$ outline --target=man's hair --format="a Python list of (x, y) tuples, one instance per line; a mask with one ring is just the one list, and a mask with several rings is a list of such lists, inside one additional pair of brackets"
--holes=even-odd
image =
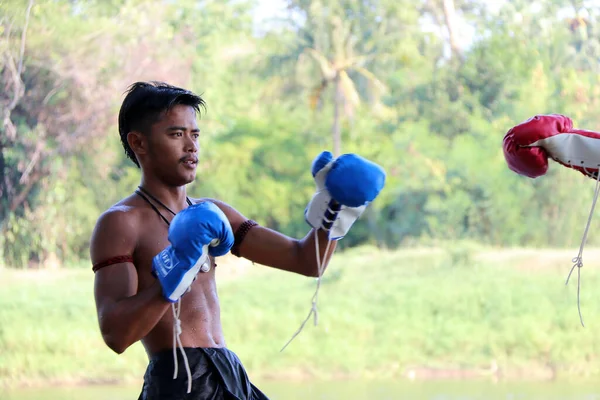
[(148, 134), (152, 125), (158, 121), (163, 113), (166, 112), (175, 105), (183, 105), (193, 107), (196, 112), (200, 114), (200, 107), (205, 109), (206, 105), (203, 99), (199, 96), (190, 91), (161, 82), (150, 81), (152, 82), (137, 82), (131, 85), (126, 92), (126, 96), (121, 106), (119, 114), (119, 132), (121, 141), (127, 156), (130, 159), (140, 168), (139, 163), (133, 151), (130, 147), (127, 141), (127, 136), (130, 131), (138, 131), (144, 134)]

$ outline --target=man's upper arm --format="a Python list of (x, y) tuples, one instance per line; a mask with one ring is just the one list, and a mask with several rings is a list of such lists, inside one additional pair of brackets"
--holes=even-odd
[(121, 299), (135, 295), (137, 291), (137, 272), (131, 258), (134, 252), (137, 241), (137, 231), (134, 217), (129, 211), (116, 209), (108, 211), (99, 218), (92, 235), (90, 247), (90, 255), (92, 264), (96, 266), (100, 264), (109, 264), (95, 271), (95, 284), (94, 291), (97, 310), (101, 318), (102, 312)]

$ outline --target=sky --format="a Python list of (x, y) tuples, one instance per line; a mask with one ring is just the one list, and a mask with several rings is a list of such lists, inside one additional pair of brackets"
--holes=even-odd
[(280, 14), (285, 11), (286, 4), (285, 0), (257, 0), (257, 6), (255, 9), (255, 17), (258, 20), (262, 20), (276, 16)]
[(286, 6), (286, 0), (256, 0), (257, 5), (254, 9), (253, 15), (256, 34), (264, 30), (270, 19), (284, 17), (287, 15)]

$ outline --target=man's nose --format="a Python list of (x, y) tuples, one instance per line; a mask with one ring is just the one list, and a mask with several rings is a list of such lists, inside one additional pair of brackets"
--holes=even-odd
[(191, 136), (187, 136), (186, 145), (186, 149), (184, 149), (188, 152), (197, 152), (198, 150), (198, 144), (196, 140)]

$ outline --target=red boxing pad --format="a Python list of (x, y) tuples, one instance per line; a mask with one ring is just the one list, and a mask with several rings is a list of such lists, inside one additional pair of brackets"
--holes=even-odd
[[(577, 170), (587, 176), (598, 180), (592, 206), (578, 256), (573, 259), (574, 264), (571, 271), (576, 267), (580, 268), (583, 266), (582, 255), (595, 205), (600, 193), (598, 189), (600, 182), (600, 133), (579, 129), (574, 129), (571, 119), (565, 116), (554, 114), (550, 115), (538, 115), (516, 126), (508, 131), (504, 138), (503, 145), (504, 155), (510, 169), (520, 174), (534, 178), (546, 173), (548, 166), (548, 157), (566, 167)], [(583, 326), (583, 320), (580, 312), (580, 318)], [(578, 305), (579, 303), (579, 289), (578, 291)]]
[(572, 130), (572, 121), (567, 117), (561, 115), (553, 114), (551, 115), (538, 115), (525, 121), (510, 129), (506, 134), (503, 141), (503, 149), (505, 158), (509, 168), (518, 174), (534, 178), (544, 175), (548, 169), (548, 159), (549, 155), (546, 149), (542, 146), (538, 144), (538, 141)]

